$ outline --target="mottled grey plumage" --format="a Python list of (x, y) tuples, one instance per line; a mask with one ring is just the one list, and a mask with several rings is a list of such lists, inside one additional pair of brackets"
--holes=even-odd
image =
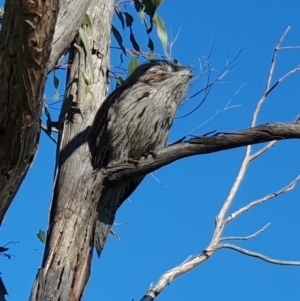
[[(138, 158), (151, 151), (156, 151), (165, 147), (174, 115), (179, 104), (186, 93), (192, 76), (191, 69), (165, 61), (151, 61), (137, 67), (124, 83), (107, 97), (97, 112), (92, 128), (93, 138), (95, 142), (93, 151), (94, 167), (99, 168), (110, 166), (115, 166), (130, 159)], [(98, 206), (99, 218), (95, 231), (95, 246), (99, 254), (103, 248), (107, 234), (113, 222), (115, 209), (134, 191), (143, 178), (142, 177), (106, 190), (102, 195)]]

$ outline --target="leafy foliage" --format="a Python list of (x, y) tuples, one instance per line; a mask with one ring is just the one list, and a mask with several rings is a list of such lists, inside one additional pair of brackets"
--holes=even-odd
[[(116, 27), (112, 25), (111, 31), (123, 53), (126, 55), (126, 52), (132, 54), (128, 66), (128, 75), (132, 72), (137, 65), (139, 56), (143, 56), (149, 60), (153, 59), (154, 55), (154, 51), (155, 47), (154, 42), (150, 35), (153, 31), (153, 28), (156, 27), (156, 32), (157, 36), (161, 43), (165, 57), (167, 54), (168, 37), (162, 18), (158, 16), (156, 12), (159, 7), (162, 4), (163, 0), (134, 0), (133, 2), (135, 11), (137, 12), (138, 17), (145, 28), (146, 33), (148, 37), (147, 48), (148, 46), (148, 51), (143, 51), (140, 46), (135, 36), (133, 26), (135, 18), (128, 11), (128, 7), (124, 4), (124, 11), (121, 11), (119, 7), (115, 6), (115, 12), (116, 16), (119, 20), (122, 28), (124, 31), (127, 27), (129, 30), (129, 40), (132, 46), (132, 50), (125, 49), (122, 36), (125, 36), (120, 33)], [(122, 5), (122, 2), (119, 3)]]
[(84, 28), (79, 28), (79, 35), (83, 44), (86, 54), (88, 62), (90, 69), (90, 71), (92, 79), (93, 79), (94, 75), (93, 61), (92, 60), (91, 51), (89, 45), (88, 38), (86, 32), (82, 29)]
[(138, 61), (135, 55), (132, 55), (128, 65), (128, 75), (130, 75), (134, 70), (135, 69), (136, 69), (138, 65)]
[(45, 231), (42, 231), (40, 228), (39, 231), (37, 234), (38, 239), (43, 243), (45, 243), (46, 239), (45, 241)]
[(166, 51), (167, 47), (167, 43), (168, 41), (166, 29), (165, 29), (163, 20), (156, 14), (153, 19), (153, 23), (157, 28), (157, 34), (162, 44), (163, 49), (166, 56), (167, 56)]
[(57, 100), (59, 97), (58, 89), (59, 85), (59, 79), (56, 75), (54, 70), (53, 77), (53, 83), (55, 90), (54, 97), (53, 95), (53, 100)]
[(92, 25), (88, 14), (85, 14), (82, 21), (83, 27), (84, 27), (86, 31), (88, 36), (91, 36), (92, 34)]
[(123, 52), (126, 56), (126, 51), (123, 45), (123, 41), (122, 37), (120, 33), (113, 24), (111, 27), (111, 29), (112, 33), (121, 49), (122, 49)]

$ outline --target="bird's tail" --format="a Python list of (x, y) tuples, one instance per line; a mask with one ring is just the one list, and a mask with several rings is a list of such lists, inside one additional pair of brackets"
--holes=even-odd
[(145, 177), (141, 177), (130, 181), (124, 184), (119, 185), (104, 191), (99, 201), (98, 210), (98, 219), (96, 222), (94, 234), (94, 245), (96, 249), (99, 258), (101, 253), (104, 248), (106, 240), (111, 231), (111, 228), (114, 222), (115, 217), (117, 210), (121, 205), (133, 192)]

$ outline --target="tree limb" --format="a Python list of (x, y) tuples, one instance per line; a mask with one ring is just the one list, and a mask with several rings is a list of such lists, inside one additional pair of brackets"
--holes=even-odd
[(281, 189), (275, 192), (265, 196), (263, 198), (256, 200), (237, 210), (229, 215), (224, 222), (224, 226), (225, 225), (240, 215), (248, 211), (254, 207), (266, 202), (283, 194), (293, 189), (294, 189), (295, 185), (300, 181), (300, 175), (298, 175), (294, 180)]
[(274, 123), (255, 127), (230, 133), (222, 133), (209, 137), (200, 136), (193, 138), (188, 141), (172, 145), (157, 152), (154, 157), (150, 155), (139, 159), (136, 164), (129, 163), (125, 163), (115, 167), (108, 168), (102, 172), (107, 176), (108, 185), (115, 185), (127, 179), (130, 179), (147, 174), (161, 167), (169, 164), (179, 159), (191, 156), (216, 152), (244, 146), (266, 142), (274, 140), (299, 139), (300, 137), (300, 124), (293, 123), (289, 124)]
[(219, 241), (236, 240), (247, 240), (255, 238), (257, 235), (265, 231), (265, 229), (271, 224), (269, 223), (267, 224), (262, 228), (254, 233), (250, 235), (242, 237), (230, 236), (232, 237), (224, 237), (219, 239)]
[(226, 248), (231, 249), (246, 255), (249, 256), (253, 257), (258, 258), (266, 262), (279, 265), (292, 266), (300, 266), (300, 261), (287, 261), (283, 260), (273, 259), (262, 254), (250, 251), (246, 249), (239, 247), (235, 245), (227, 244), (220, 244), (216, 246), (215, 250), (223, 248)]
[[(219, 244), (223, 240), (246, 240), (256, 237), (259, 233), (263, 232), (268, 225), (250, 236), (244, 237), (230, 237), (220, 238), (227, 223), (251, 208), (288, 191), (294, 188), (300, 179), (300, 175), (290, 183), (280, 190), (273, 194), (268, 195), (241, 208), (225, 218), (228, 210), (234, 199), (248, 167), (251, 162), (271, 148), (278, 140), (298, 138), (300, 134), (299, 115), (295, 122), (290, 124), (278, 124), (255, 126), (262, 105), (269, 94), (273, 90), (285, 79), (296, 72), (300, 71), (299, 66), (285, 74), (271, 86), (276, 62), (276, 56), (279, 50), (283, 49), (281, 45), (290, 28), (287, 28), (275, 47), (268, 75), (265, 89), (262, 96), (258, 101), (252, 116), (251, 127), (249, 129), (232, 133), (223, 133), (209, 137), (197, 137), (188, 141), (170, 146), (157, 153), (155, 160), (147, 158), (140, 160), (139, 165), (130, 168), (133, 170), (130, 172), (129, 167), (120, 166), (116, 168), (116, 172), (114, 175), (114, 170), (107, 170), (108, 180), (112, 183), (117, 182), (120, 178), (125, 176), (130, 177), (145, 170), (153, 170), (181, 158), (194, 155), (214, 152), (218, 151), (247, 145), (245, 155), (237, 175), (231, 188), (220, 210), (215, 219), (215, 228), (210, 242), (208, 246), (204, 251), (193, 257), (189, 260), (164, 273), (156, 284), (151, 286), (141, 301), (153, 301), (173, 279), (195, 268), (213, 255), (216, 250), (223, 248), (227, 248), (235, 250), (246, 255), (258, 258), (270, 263), (282, 265), (300, 266), (300, 261), (284, 261), (270, 258), (262, 254), (253, 252), (230, 244)], [(271, 141), (261, 149), (251, 155), (251, 144)], [(298, 47), (287, 48), (294, 49)]]

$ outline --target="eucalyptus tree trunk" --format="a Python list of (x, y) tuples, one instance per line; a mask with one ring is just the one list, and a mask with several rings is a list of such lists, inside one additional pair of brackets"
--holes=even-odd
[[(93, 0), (88, 12), (92, 25), (92, 36), (88, 39), (92, 56), (94, 70), (90, 70), (83, 47), (78, 36), (73, 42), (70, 49), (70, 60), (72, 65), (67, 76), (67, 88), (59, 120), (59, 138), (58, 142), (56, 168), (46, 246), (42, 266), (39, 270), (31, 293), (30, 300), (42, 301), (49, 300), (71, 301), (80, 300), (85, 286), (89, 278), (93, 248), (91, 248), (95, 224), (97, 217), (97, 205), (103, 187), (101, 172), (93, 173), (89, 147), (87, 141), (95, 113), (106, 95), (108, 79), (109, 53), (109, 35), (113, 4), (113, 0)], [(83, 74), (88, 74), (91, 84), (86, 84)]]
[(55, 25), (58, 13), (58, 0), (38, 0), (34, 1), (22, 0), (6, 0), (5, 5), (5, 12), (2, 20), (0, 38), (0, 224), (2, 223), (5, 214), (24, 178), (33, 160), (37, 148), (40, 131), (40, 118), (43, 105), (43, 94)]
[(0, 47), (0, 156), (0, 225), (3, 220), (6, 212), (21, 184), (34, 158), (38, 145), (40, 130), (40, 118), (43, 105), (43, 93), (47, 72), (52, 70), (77, 33), (83, 17), (92, 0), (49, 0), (45, 1), (39, 0), (34, 1), (24, 0), (6, 0), (4, 9), (5, 13), (1, 22)]

